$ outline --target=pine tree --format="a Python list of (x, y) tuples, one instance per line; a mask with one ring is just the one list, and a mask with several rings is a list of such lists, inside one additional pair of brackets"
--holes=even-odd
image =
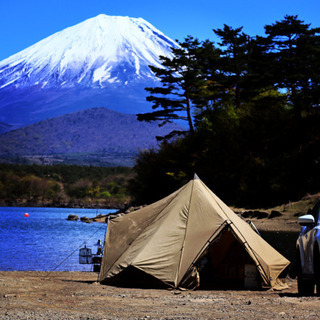
[(306, 24), (296, 16), (291, 16), (287, 15), (282, 21), (278, 21), (274, 24), (265, 26), (265, 32), (267, 36), (265, 43), (265, 50), (269, 57), (270, 76), (272, 77), (272, 81), (277, 89), (286, 90), (289, 104), (293, 107), (298, 117), (302, 116), (306, 113), (308, 114), (315, 104), (319, 105), (319, 77), (320, 67), (319, 63), (320, 41), (319, 35), (320, 29), (318, 28), (311, 29), (310, 24)]
[(244, 88), (244, 82), (247, 74), (248, 56), (248, 52), (250, 40), (249, 36), (242, 32), (242, 27), (233, 29), (232, 27), (225, 25), (223, 29), (215, 29), (213, 30), (216, 35), (220, 37), (221, 41), (219, 44), (221, 48), (221, 58), (220, 69), (224, 76), (221, 80), (221, 83), (224, 87), (224, 94), (231, 97), (235, 108), (240, 108), (242, 98), (241, 95)]
[[(197, 39), (189, 36), (183, 42), (179, 42), (179, 48), (173, 48), (172, 51), (175, 57), (171, 58), (160, 56), (162, 67), (149, 66), (163, 86), (145, 89), (151, 94), (147, 97), (147, 101), (153, 102), (153, 112), (142, 114), (138, 114), (138, 120), (143, 121), (152, 121), (161, 120), (161, 125), (176, 120), (183, 120), (187, 122), (189, 128), (187, 132), (194, 133), (194, 127), (192, 115), (194, 106), (193, 99), (201, 82), (203, 81), (203, 77), (201, 73), (200, 61), (197, 57), (199, 51), (200, 43)], [(178, 132), (174, 132), (165, 138), (169, 138)]]

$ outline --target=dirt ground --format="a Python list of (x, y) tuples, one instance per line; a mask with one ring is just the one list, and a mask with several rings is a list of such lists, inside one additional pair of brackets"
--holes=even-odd
[(267, 219), (250, 219), (254, 224), (259, 231), (271, 231), (292, 232), (297, 232), (297, 233), (301, 230), (301, 226), (298, 223), (298, 219), (292, 220), (287, 220), (276, 218), (275, 218), (271, 220)]
[(124, 288), (102, 285), (97, 282), (97, 273), (89, 272), (54, 272), (50, 273), (33, 271), (29, 272), (0, 272), (0, 319), (91, 319), (318, 319), (320, 314), (320, 297), (302, 297), (297, 294), (296, 280), (286, 279), (289, 289), (279, 292), (271, 290), (264, 291), (206, 290), (185, 291), (160, 289), (148, 289)]

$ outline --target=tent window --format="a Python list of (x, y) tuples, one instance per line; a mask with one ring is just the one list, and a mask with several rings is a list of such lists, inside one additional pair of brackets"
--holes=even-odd
[(257, 288), (258, 272), (253, 261), (244, 248), (234, 235), (232, 231), (227, 228), (225, 228), (215, 242), (212, 243), (201, 260), (199, 261), (198, 266), (200, 274), (200, 286), (203, 288), (228, 288), (241, 289), (245, 288), (252, 289)]

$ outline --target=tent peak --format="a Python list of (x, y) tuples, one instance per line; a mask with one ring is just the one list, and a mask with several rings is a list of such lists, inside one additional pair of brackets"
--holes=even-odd
[(200, 181), (200, 179), (196, 173), (195, 172), (193, 180), (194, 179), (195, 180), (199, 179)]

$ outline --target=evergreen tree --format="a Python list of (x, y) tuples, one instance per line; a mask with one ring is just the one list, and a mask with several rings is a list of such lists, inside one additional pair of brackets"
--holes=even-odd
[(319, 28), (312, 29), (294, 16), (286, 16), (284, 20), (265, 27), (267, 36), (251, 38), (244, 34), (241, 28), (234, 29), (225, 25), (223, 29), (213, 30), (221, 39), (220, 47), (216, 48), (212, 42), (208, 40), (200, 44), (191, 37), (187, 38), (183, 47), (174, 51), (175, 57), (171, 59), (163, 59), (164, 69), (156, 69), (164, 87), (148, 90), (155, 95), (148, 98), (155, 103), (155, 108), (163, 108), (159, 112), (146, 115), (152, 120), (163, 111), (166, 117), (163, 121), (177, 119), (188, 99), (195, 121), (194, 134), (185, 136), (178, 140), (161, 144), (160, 150), (140, 153), (136, 165), (137, 178), (133, 186), (138, 200), (146, 196), (149, 201), (157, 200), (159, 196), (169, 193), (169, 187), (179, 187), (196, 171), (200, 177), (205, 177), (206, 184), (230, 204), (247, 205), (273, 205), (300, 198), (307, 192), (313, 193), (320, 191), (315, 178), (320, 172), (319, 124), (320, 74), (320, 49)]
[(226, 101), (225, 96), (225, 91), (222, 85), (224, 77), (221, 66), (221, 50), (215, 47), (213, 42), (206, 40), (202, 44), (198, 51), (198, 58), (200, 62), (201, 72), (203, 81), (200, 84), (196, 89), (193, 96), (193, 101), (195, 105), (194, 115), (195, 125), (196, 128), (205, 127), (209, 129), (212, 125), (209, 120), (210, 115), (213, 111), (224, 107)]
[(230, 96), (232, 99), (233, 104), (235, 108), (239, 108), (241, 104), (241, 95), (244, 88), (244, 80), (247, 74), (247, 71), (250, 37), (242, 32), (242, 27), (234, 29), (230, 26), (224, 25), (224, 29), (215, 29), (213, 30), (216, 35), (220, 37), (221, 41), (219, 44), (221, 48), (221, 59), (219, 67), (224, 76), (220, 81), (223, 86), (225, 91), (224, 93), (225, 97)]
[(306, 24), (296, 16), (292, 16), (286, 15), (283, 21), (278, 21), (274, 24), (265, 26), (265, 32), (267, 36), (264, 46), (269, 58), (268, 64), (271, 71), (269, 73), (276, 88), (286, 90), (288, 102), (294, 109), (298, 118), (310, 112), (314, 105), (319, 105), (319, 76), (320, 68), (319, 60), (320, 42), (319, 36), (320, 28), (311, 29), (310, 24)]
[[(153, 102), (153, 107), (154, 111), (150, 113), (138, 114), (138, 120), (143, 121), (153, 121), (158, 120), (162, 121), (162, 125), (173, 120), (183, 120), (187, 122), (190, 134), (194, 132), (194, 128), (192, 116), (193, 106), (194, 108), (193, 99), (195, 93), (203, 80), (200, 66), (200, 62), (197, 56), (200, 44), (198, 40), (190, 36), (183, 42), (179, 42), (180, 47), (171, 49), (174, 55), (173, 59), (161, 56), (160, 59), (163, 68), (151, 66), (150, 67), (162, 84), (162, 87), (145, 88), (151, 95), (147, 97), (147, 101)], [(176, 133), (178, 132), (173, 132), (169, 137)]]

